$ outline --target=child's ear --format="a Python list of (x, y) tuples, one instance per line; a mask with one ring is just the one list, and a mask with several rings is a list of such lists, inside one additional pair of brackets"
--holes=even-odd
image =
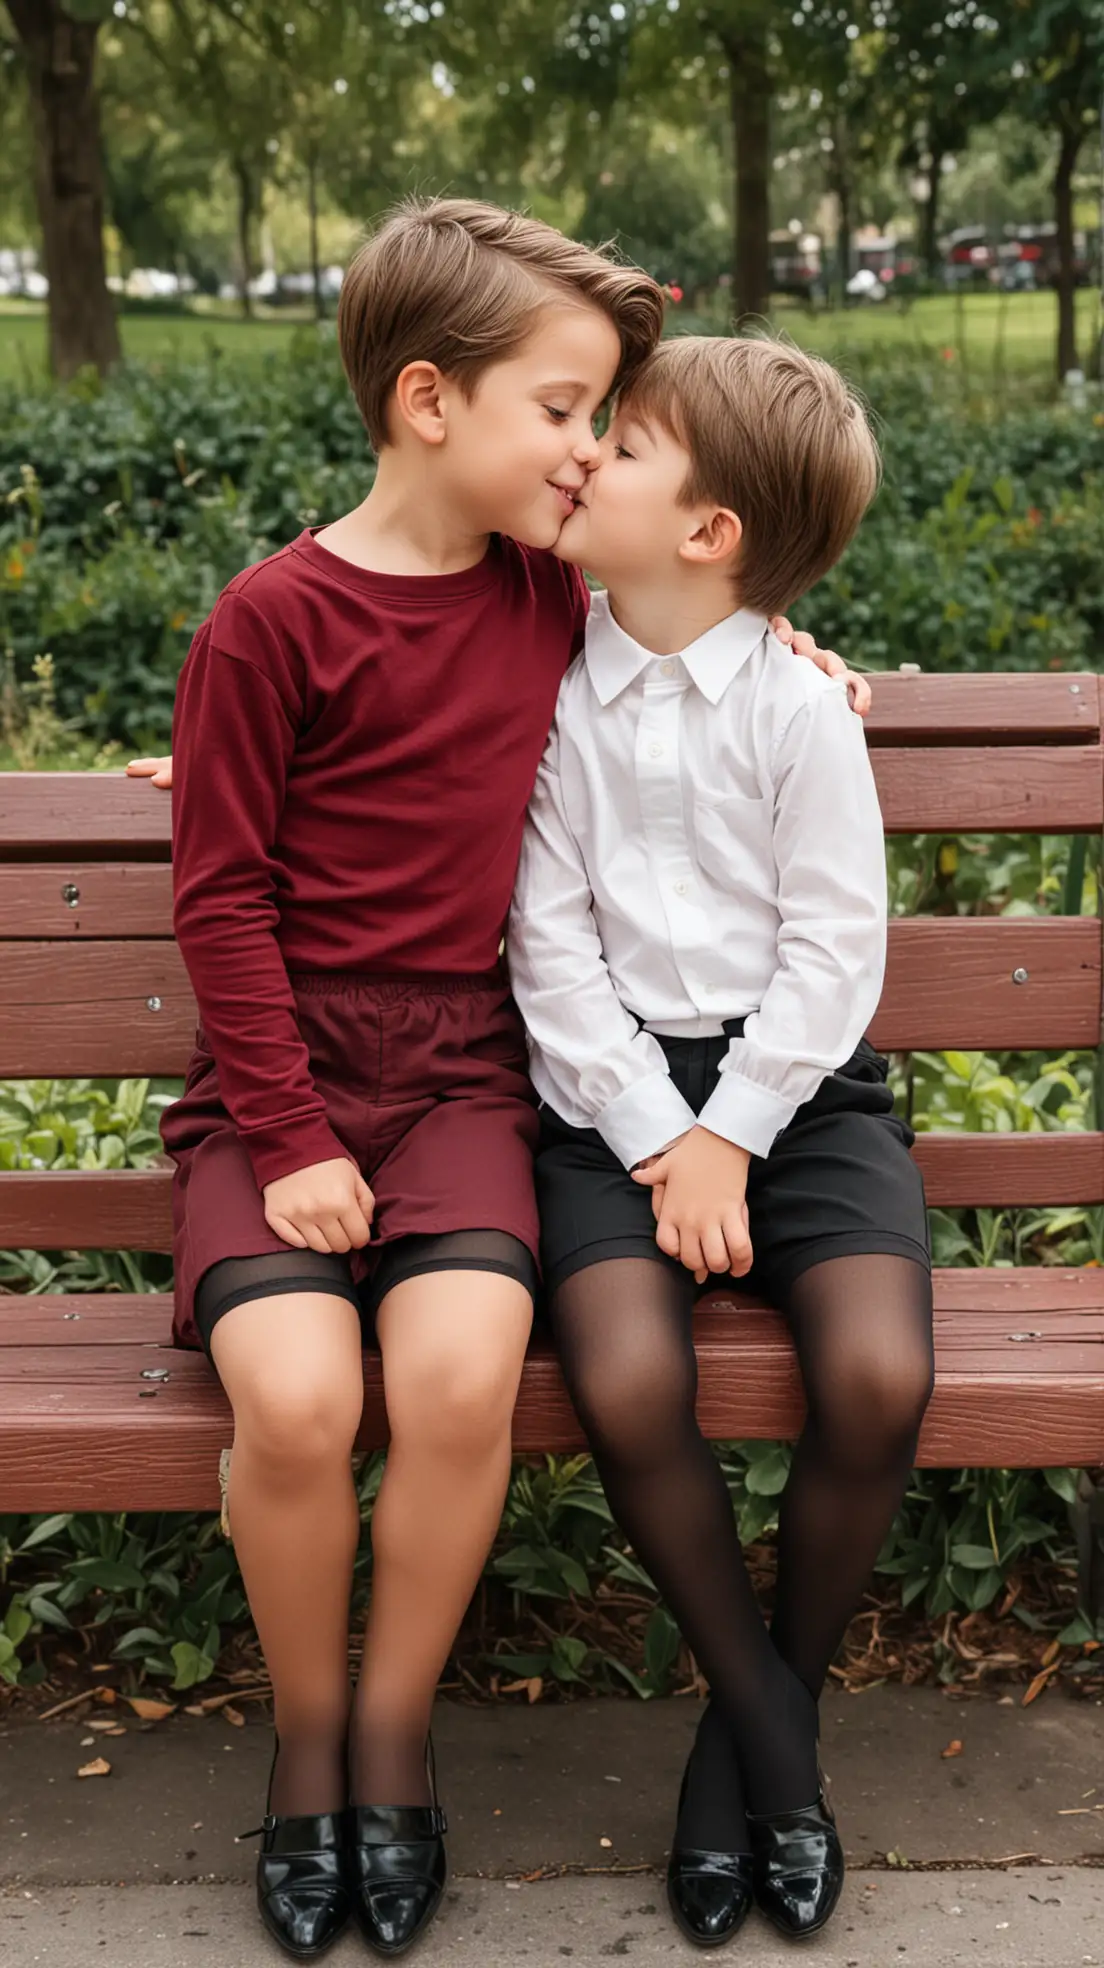
[(409, 363), (401, 370), (395, 385), (393, 417), (428, 444), (440, 444), (445, 437), (445, 420), (442, 385), (444, 380), (439, 369), (432, 363), (420, 360)]
[(726, 508), (715, 508), (708, 512), (679, 548), (680, 557), (700, 564), (717, 565), (727, 562), (735, 553), (742, 539), (742, 522), (736, 513)]

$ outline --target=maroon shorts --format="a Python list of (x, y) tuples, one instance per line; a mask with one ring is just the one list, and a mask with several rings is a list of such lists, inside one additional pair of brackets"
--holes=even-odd
[[(369, 1282), (382, 1247), (402, 1237), (479, 1229), (507, 1232), (537, 1257), (539, 1237), (532, 1167), (538, 1127), (522, 1023), (501, 971), (476, 977), (367, 978), (328, 974), (292, 976), (298, 1019), (330, 1125), (369, 1183), (376, 1199), (371, 1244), (349, 1255), (357, 1285)], [(221, 1099), (215, 1062), (200, 1029), (181, 1099), (165, 1110), (160, 1131), (174, 1171), (175, 1345), (202, 1347), (194, 1311), (195, 1289), (208, 1268), (224, 1259), (288, 1252), (289, 1246), (269, 1227), (249, 1156)]]

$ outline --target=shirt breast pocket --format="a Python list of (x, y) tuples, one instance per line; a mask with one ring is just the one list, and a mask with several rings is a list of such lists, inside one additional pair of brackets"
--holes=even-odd
[(740, 794), (718, 794), (698, 790), (693, 799), (693, 822), (695, 847), (703, 874), (728, 892), (740, 891), (773, 901), (777, 891), (773, 838), (773, 803), (768, 799)]

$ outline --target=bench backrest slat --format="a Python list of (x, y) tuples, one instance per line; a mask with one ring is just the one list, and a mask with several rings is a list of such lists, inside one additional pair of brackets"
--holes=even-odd
[[(172, 1238), (171, 1179), (167, 1169), (149, 1171), (0, 1173), (0, 1248), (170, 1251)], [(1104, 1196), (1104, 1132), (1071, 1134), (1050, 1133), (964, 1137), (923, 1133), (915, 1148), (931, 1206), (1028, 1206), (1095, 1204)]]
[[(1101, 992), (1101, 931), (1095, 919), (1058, 918), (914, 919), (891, 922), (886, 984), (871, 1035), (882, 1049), (1092, 1048), (1099, 1041)], [(198, 1012), (178, 946), (167, 940), (89, 941), (8, 942), (0, 946), (0, 1078), (183, 1074), (194, 1040)]]

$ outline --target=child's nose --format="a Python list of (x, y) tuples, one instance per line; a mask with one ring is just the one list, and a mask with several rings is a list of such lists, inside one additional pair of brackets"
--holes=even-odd
[(589, 426), (586, 431), (580, 434), (573, 448), (573, 454), (577, 462), (584, 465), (589, 471), (597, 464), (599, 456), (599, 440)]

